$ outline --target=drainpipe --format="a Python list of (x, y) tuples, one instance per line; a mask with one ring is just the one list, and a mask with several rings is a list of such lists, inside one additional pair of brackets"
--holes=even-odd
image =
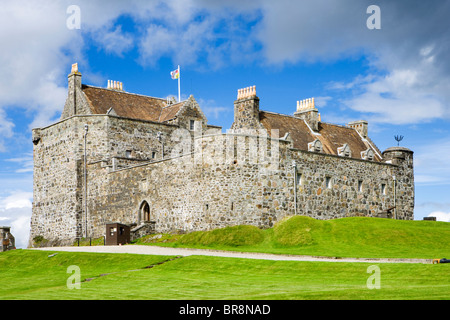
[(85, 238), (87, 239), (88, 234), (87, 227), (87, 153), (86, 148), (87, 142), (86, 144), (88, 131), (88, 126), (89, 125), (85, 124), (84, 144), (84, 197), (85, 211)]
[(297, 180), (296, 167), (296, 163), (294, 159), (292, 162), (293, 172), (294, 190), (294, 214), (297, 215), (297, 183), (296, 178)]
[(397, 219), (397, 212), (396, 195), (396, 177), (394, 174), (393, 179), (394, 196), (394, 219)]

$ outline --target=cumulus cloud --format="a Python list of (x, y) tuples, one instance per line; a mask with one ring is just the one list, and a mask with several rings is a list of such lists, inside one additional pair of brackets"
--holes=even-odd
[(429, 214), (428, 217), (436, 217), (436, 219), (437, 221), (450, 222), (450, 212), (449, 212), (436, 211)]
[(17, 191), (12, 193), (8, 196), (3, 198), (0, 198), (0, 209), (6, 210), (16, 208), (31, 208), (32, 204), (31, 200), (33, 196), (34, 195), (30, 192)]
[(342, 102), (347, 107), (368, 116), (364, 117), (372, 122), (401, 124), (416, 123), (450, 116), (450, 62), (447, 57), (450, 46), (448, 35), (450, 28), (445, 13), (450, 10), (450, 1), (424, 3), (419, 1), (377, 1), (377, 5), (381, 8), (381, 30), (369, 30), (365, 24), (369, 16), (366, 11), (367, 7), (373, 3), (369, 1), (340, 1), (326, 0), (294, 2), (286, 1), (263, 2), (263, 18), (258, 30), (258, 37), (263, 45), (264, 56), (268, 64), (288, 64), (302, 61), (317, 62), (334, 62), (340, 59), (364, 56), (367, 60), (368, 70), (366, 75), (361, 75), (348, 83), (343, 83), (335, 87), (341, 90), (348, 90), (349, 97)]
[(57, 116), (67, 94), (64, 85), (60, 83), (65, 74), (63, 66), (68, 64), (67, 55), (63, 52), (63, 48), (70, 51), (78, 43), (79, 39), (75, 34), (69, 32), (66, 26), (66, 20), (65, 7), (58, 2), (46, 1), (20, 1), (2, 3), (2, 9), (0, 13), (0, 40), (4, 45), (0, 53), (0, 67), (3, 73), (0, 82), (0, 132), (5, 133), (0, 139), (0, 145), (4, 143), (4, 139), (13, 137), (14, 122), (6, 117), (5, 108), (9, 107), (20, 108), (36, 116), (30, 126), (46, 124)]
[(11, 193), (7, 196), (0, 199), (0, 225), (11, 226), (11, 232), (15, 238), (17, 248), (27, 248), (29, 237), (32, 202), (32, 192), (16, 191)]
[(440, 185), (449, 184), (450, 178), (450, 168), (448, 164), (448, 159), (450, 159), (450, 141), (445, 138), (434, 140), (426, 144), (416, 148), (415, 153), (414, 166), (415, 164), (415, 183), (423, 185)]
[(129, 33), (122, 31), (122, 26), (117, 26), (113, 31), (101, 32), (96, 32), (94, 36), (95, 40), (99, 42), (100, 46), (108, 53), (111, 53), (121, 57), (123, 57), (123, 54), (128, 51), (134, 46), (133, 35)]

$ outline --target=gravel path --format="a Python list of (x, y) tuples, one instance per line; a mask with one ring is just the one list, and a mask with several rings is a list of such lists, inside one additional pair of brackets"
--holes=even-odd
[(123, 246), (102, 246), (80, 247), (61, 247), (35, 248), (29, 250), (39, 250), (56, 252), (57, 251), (80, 252), (115, 253), (143, 254), (152, 255), (186, 256), (195, 255), (211, 256), (235, 258), (260, 259), (267, 260), (300, 261), (344, 262), (384, 263), (418, 263), (427, 264), (432, 263), (432, 259), (387, 259), (365, 258), (348, 258), (326, 257), (295, 255), (285, 255), (258, 253), (223, 251), (218, 250), (196, 249), (174, 248), (153, 246), (137, 245), (125, 245)]

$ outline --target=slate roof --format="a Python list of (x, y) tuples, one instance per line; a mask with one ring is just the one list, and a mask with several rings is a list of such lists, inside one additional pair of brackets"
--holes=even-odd
[(261, 123), (270, 134), (271, 129), (278, 129), (280, 138), (285, 136), (287, 132), (292, 139), (294, 148), (307, 151), (308, 149), (308, 143), (315, 141), (316, 139), (320, 140), (323, 146), (323, 152), (327, 154), (338, 155), (337, 149), (347, 143), (350, 148), (352, 153), (351, 157), (357, 159), (361, 159), (361, 152), (365, 151), (370, 148), (374, 151), (375, 155), (373, 160), (380, 162), (381, 158), (377, 155), (378, 149), (369, 139), (363, 139), (355, 129), (323, 122), (319, 122), (317, 135), (309, 128), (304, 120), (291, 116), (264, 111), (260, 111), (259, 115)]

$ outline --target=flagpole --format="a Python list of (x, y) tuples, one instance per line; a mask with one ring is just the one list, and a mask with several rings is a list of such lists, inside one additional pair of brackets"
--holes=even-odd
[(180, 71), (180, 67), (178, 64), (178, 99), (179, 97), (178, 101), (181, 102), (181, 97), (180, 82), (180, 78), (181, 76)]

